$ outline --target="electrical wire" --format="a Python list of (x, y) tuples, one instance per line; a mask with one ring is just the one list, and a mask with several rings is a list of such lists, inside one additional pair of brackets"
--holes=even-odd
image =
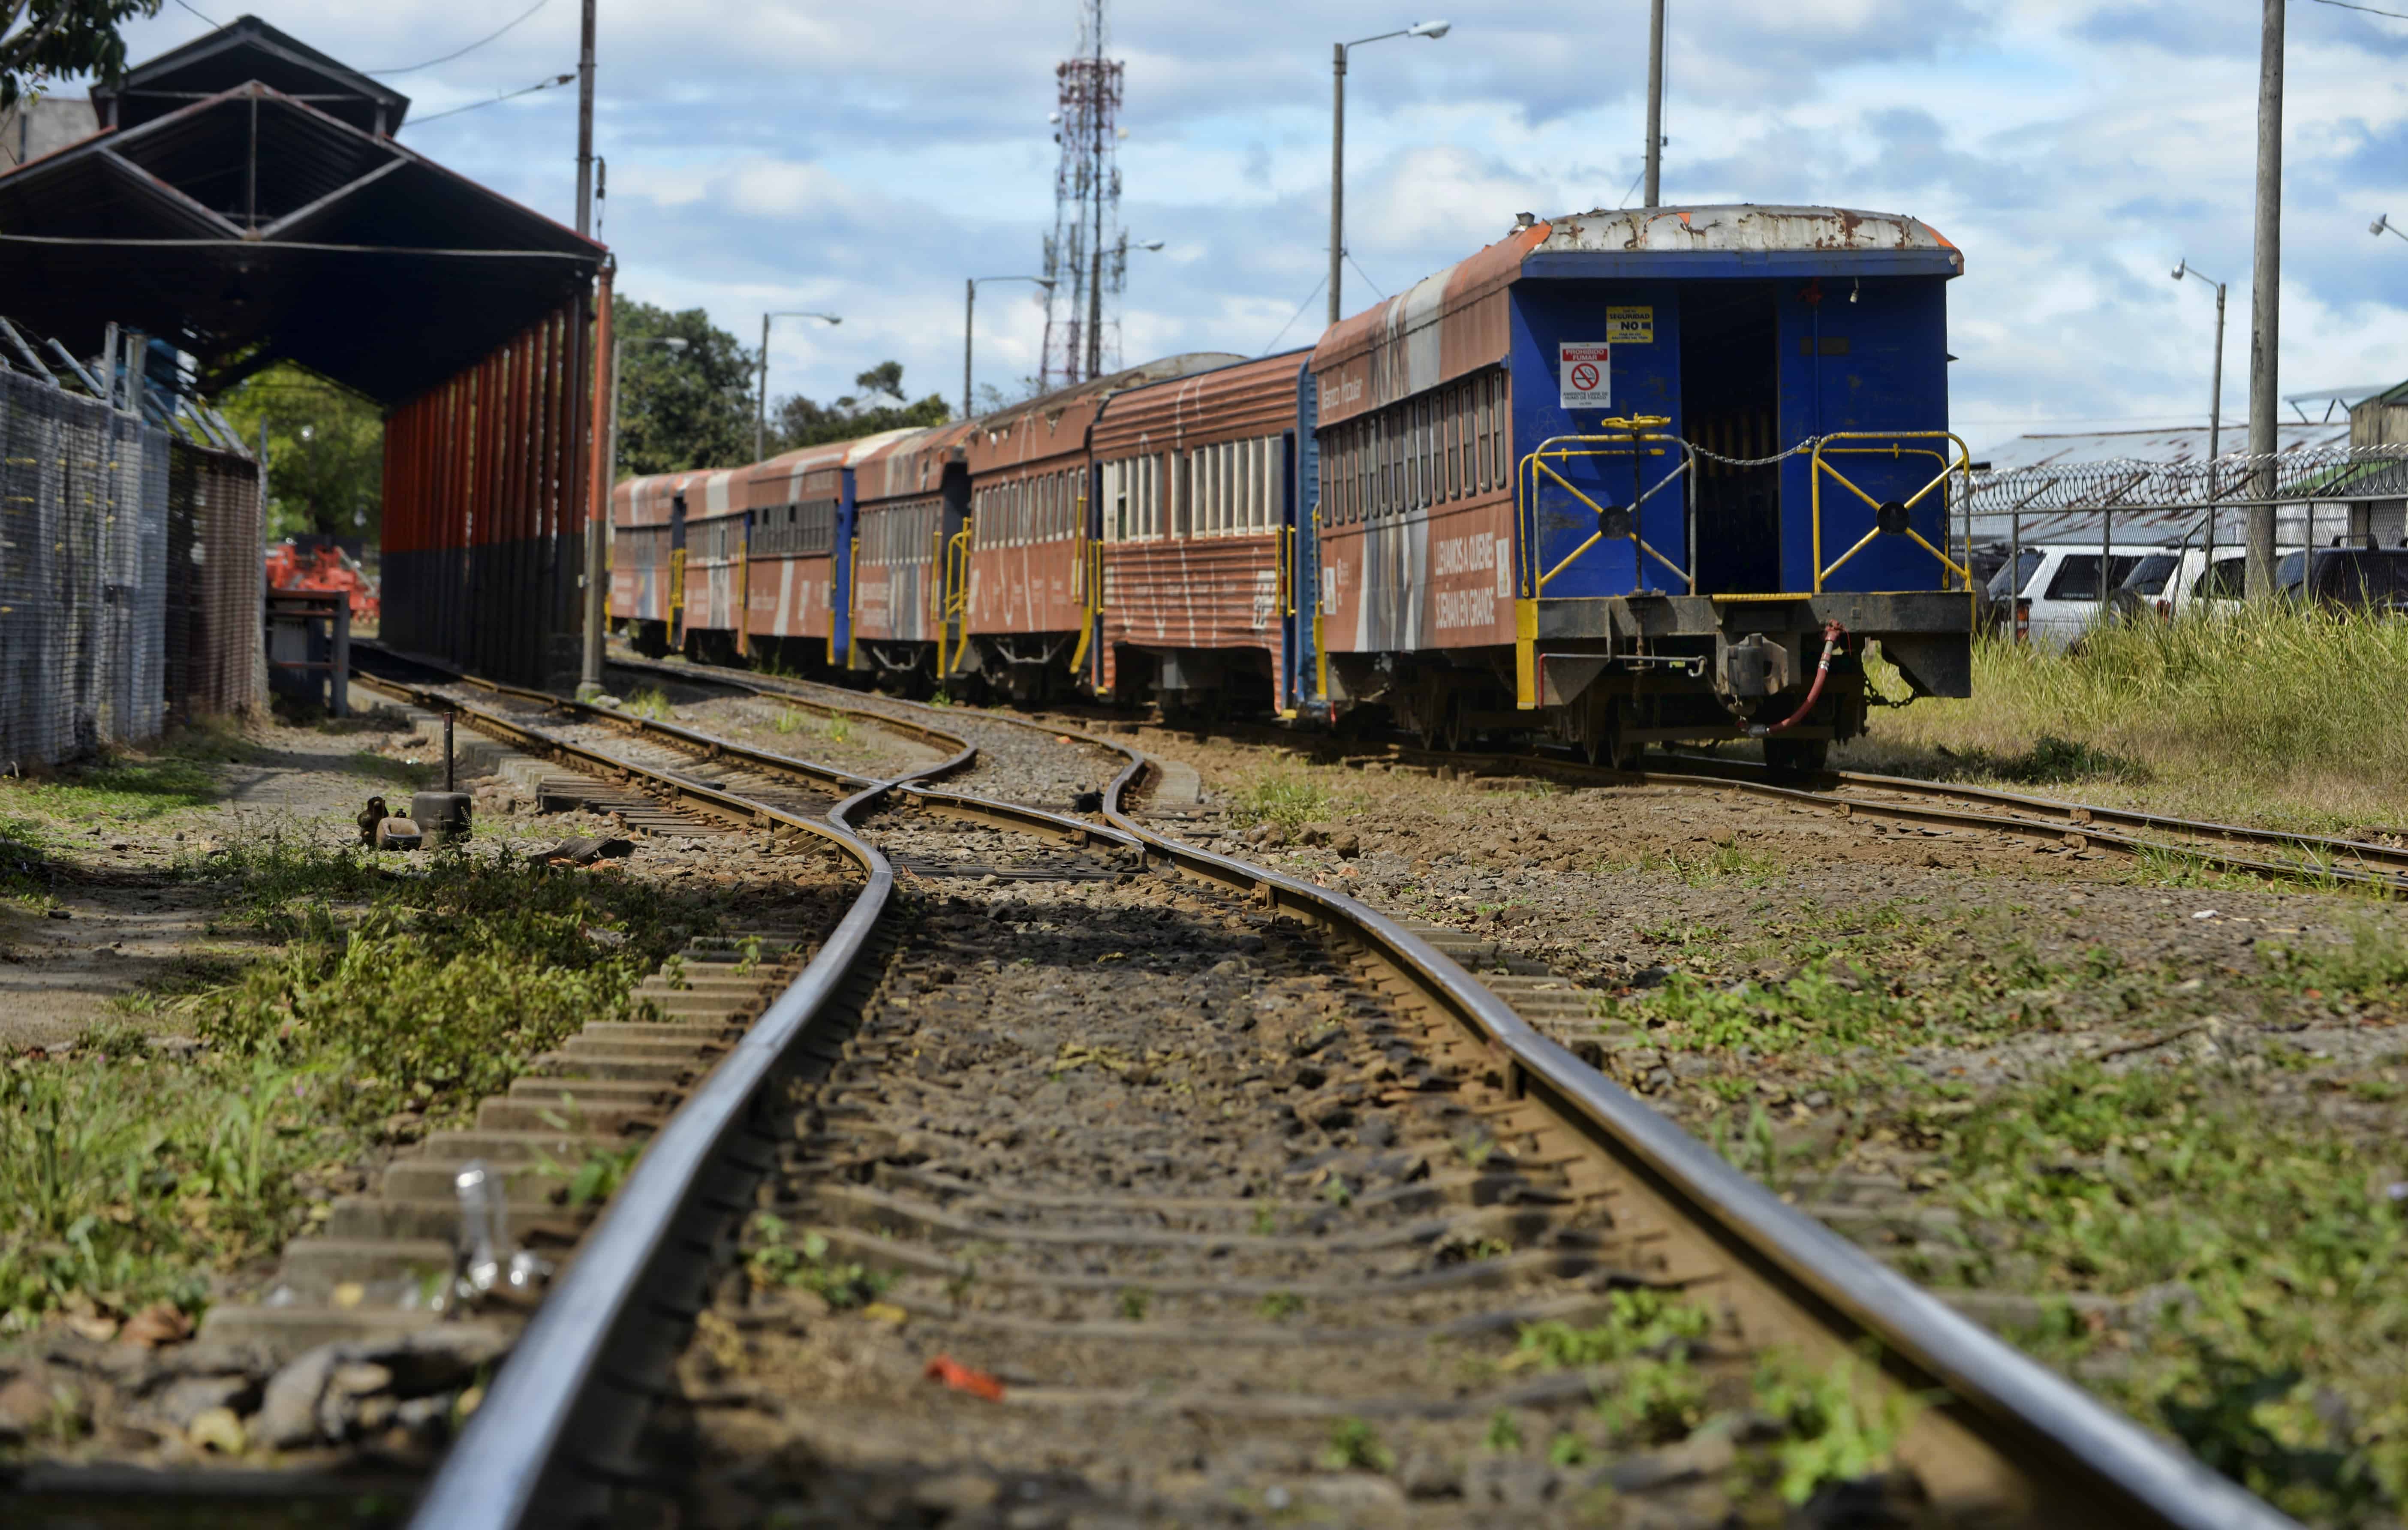
[(2408, 13), (2379, 9), (2353, 3), (2349, 0), (2317, 0), (2317, 2), (2362, 12), (2394, 19), (2408, 20)]
[(410, 119), (403, 126), (411, 127), (495, 104), (541, 90), (568, 84), (576, 79), (573, 71), (538, 82), (532, 85), (490, 98), (426, 116)]
[(1267, 356), (1285, 335), (1314, 299), (1319, 296), (1326, 283), (1326, 276), (1316, 281), (1315, 285), (1294, 313), (1258, 354)]
[(535, 4), (495, 31), (452, 52), (412, 65), (361, 71), (371, 76), (386, 76), (405, 74), (455, 60), (502, 36), (543, 8), (549, 0), (536, 0)]
[(1617, 205), (1617, 211), (1627, 208), (1629, 199), (1636, 192), (1644, 175), (1643, 164), (1642, 168), (1634, 178), (1624, 196)]
[(1350, 249), (1345, 255), (1346, 263), (1354, 268), (1358, 276), (1361, 277), (1367, 286), (1370, 286), (1376, 294), (1384, 302), (1386, 295), (1354, 259)]
[(189, 0), (177, 0), (178, 5), (213, 28), (221, 28), (221, 23), (216, 22), (189, 3)]

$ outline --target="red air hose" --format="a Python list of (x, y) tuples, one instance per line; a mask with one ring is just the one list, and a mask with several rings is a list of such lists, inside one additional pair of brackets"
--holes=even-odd
[(1743, 727), (1744, 736), (1762, 737), (1782, 732), (1802, 722), (1813, 708), (1823, 693), (1831, 662), (1847, 632), (1838, 621), (1829, 621), (1824, 628), (1824, 645), (1819, 665), (1808, 694), (1798, 709), (1784, 721), (1774, 724), (1750, 723)]

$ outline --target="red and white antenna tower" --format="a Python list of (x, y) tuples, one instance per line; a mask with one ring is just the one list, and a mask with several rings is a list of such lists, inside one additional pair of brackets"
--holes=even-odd
[(1117, 160), (1117, 116), (1123, 94), (1124, 64), (1103, 57), (1108, 38), (1107, 0), (1081, 0), (1081, 31), (1077, 54), (1057, 65), (1058, 106), (1054, 123), (1061, 153), (1056, 178), (1056, 218), (1044, 248), (1048, 319), (1039, 381), (1048, 390), (1096, 377), (1119, 366), (1118, 299), (1125, 287), (1127, 238), (1117, 219), (1121, 184)]

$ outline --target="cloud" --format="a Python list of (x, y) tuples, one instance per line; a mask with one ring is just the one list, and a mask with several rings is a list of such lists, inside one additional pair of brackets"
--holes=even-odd
[[(1952, 402), (1978, 446), (2005, 422), (2203, 413), (2213, 301), (2164, 274), (2184, 256), (2232, 284), (2227, 417), (2245, 395), (2258, 11), (2256, 0), (2146, 7), (2117, 0), (1684, 0), (1670, 8), (1668, 200), (1830, 203), (1915, 213), (1966, 249), (1969, 273), (1951, 286)], [(843, 326), (781, 324), (772, 341), (772, 392), (844, 393), (864, 365), (899, 358), (914, 391), (958, 389), (963, 278), (1035, 271), (1053, 219), (1054, 64), (1076, 41), (1075, 0), (688, 1), (673, 7), (608, 0), (601, 9), (597, 147), (609, 164), (604, 232), (620, 258), (622, 290), (677, 307), (701, 305), (749, 343), (766, 308), (841, 312)], [(1114, 0), (1111, 53), (1125, 61), (1123, 223), (1166, 250), (1132, 255), (1122, 321), (1125, 355), (1220, 350), (1306, 343), (1318, 332), (1326, 260), (1331, 43), (1375, 28), (1356, 0)], [(1357, 50), (1347, 79), (1349, 310), (1464, 257), (1526, 210), (1541, 215), (1621, 202), (1640, 169), (1646, 7), (1555, 0), (1461, 7), (1440, 42), (1398, 38)], [(2408, 373), (2408, 248), (2364, 233), (2379, 210), (2408, 218), (2408, 80), (2388, 65), (2408, 50), (2408, 24), (2303, 2), (2290, 7), (2286, 203), (2284, 389)], [(576, 93), (564, 88), (404, 130), (404, 141), (553, 217), (569, 220)], [(335, 56), (372, 66), (426, 59), (492, 30), (484, 3), (251, 0), (265, 18)], [(458, 62), (394, 79), (422, 116), (494, 96), (574, 65), (578, 7), (563, 0)], [(1034, 368), (1045, 323), (1026, 287), (981, 289), (978, 375), (1005, 383)], [(127, 29), (137, 60), (207, 30), (174, 7)]]

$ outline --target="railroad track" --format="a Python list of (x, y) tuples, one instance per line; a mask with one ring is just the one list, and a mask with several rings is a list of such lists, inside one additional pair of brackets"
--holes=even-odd
[[(662, 1389), (681, 1343), (699, 1324), (720, 1371), (845, 1328), (758, 1296), (713, 1310), (709, 1271), (740, 1256), (764, 1290), (873, 1291), (913, 1346), (940, 1341), (974, 1357), (954, 1380), (976, 1390), (992, 1368), (1011, 1404), (912, 1401), (905, 1410), (942, 1421), (932, 1456), (957, 1462), (985, 1447), (1054, 1461), (1057, 1428), (1155, 1444), (1254, 1438), (1272, 1480), (1308, 1438), (1379, 1460), (1381, 1430), (1461, 1444), (1508, 1414), (1533, 1427), (1593, 1419), (1586, 1399), (1624, 1371), (1512, 1360), (1521, 1324), (1552, 1322), (1597, 1338), (1618, 1323), (1612, 1292), (1643, 1290), (1707, 1316), (1704, 1334), (1654, 1341), (1622, 1366), (1684, 1353), (1718, 1404), (1762, 1354), (1877, 1354), (1856, 1377), (1868, 1400), (1917, 1396), (1899, 1451), (1943, 1523), (2254, 1525), (2289, 1523), (1787, 1207), (1550, 1041), (1418, 934), (1336, 894), (1165, 837), (1128, 814), (1141, 763), (1106, 739), (1126, 758), (1099, 814), (1083, 820), (945, 790), (921, 775), (861, 787), (828, 814), (871, 874), (857, 902), (809, 965), (665, 1126), (531, 1324), (419, 1509), (419, 1525), (555, 1524), (602, 1511), (616, 1486), (674, 1494), (691, 1486), (720, 1416), (882, 1419), (897, 1399), (824, 1388), (802, 1399), (748, 1383)], [(1040, 1149), (1010, 1134), (1043, 1114), (1046, 1076), (977, 1048), (999, 1022), (1036, 1027), (1020, 1044), (1115, 1091), (1160, 1091), (1213, 1050), (1215, 1015), (1280, 1060), (1292, 1106), (1263, 1118), (1316, 1144), (1273, 1174), (1213, 1150), (1214, 1130), (1175, 1111), (1120, 1136)], [(1583, 1468), (1608, 1488), (1689, 1493), (1714, 1470), (1715, 1451), (1615, 1448)], [(814, 768), (662, 724), (562, 707), (557, 714), (713, 755), (722, 769), (801, 779)], [(876, 1518), (898, 1501), (872, 1450), (842, 1470), (819, 1439), (823, 1473), (840, 1519)], [(746, 675), (724, 682), (892, 722), (915, 706)], [(1035, 1469), (954, 1484), (971, 1499), (1007, 1489), (1054, 1504), (1098, 1491)], [(1022, 876), (1001, 836), (1038, 834), (1085, 865), (1074, 875)], [(1440, 1508), (1440, 1520), (1491, 1516), (1520, 1489), (1496, 1467), (1451, 1486), (1494, 1501)], [(1064, 1016), (1010, 974), (1098, 972)], [(1061, 735), (1057, 725), (917, 708), (923, 726)], [(1186, 1092), (1254, 1108), (1237, 1061), (1184, 1078)], [(1484, 1390), (1433, 1375), (1433, 1341), (1496, 1366)], [(702, 790), (689, 755), (646, 782), (662, 794)], [(915, 895), (896, 896), (896, 854), (931, 869)], [(1122, 1387), (1063, 1385), (1073, 1374), (1145, 1378)], [(642, 1434), (656, 1404), (687, 1433)], [(1275, 1480), (1254, 1507), (1276, 1509), (1291, 1491)], [(500, 724), (543, 743), (525, 712)]]

